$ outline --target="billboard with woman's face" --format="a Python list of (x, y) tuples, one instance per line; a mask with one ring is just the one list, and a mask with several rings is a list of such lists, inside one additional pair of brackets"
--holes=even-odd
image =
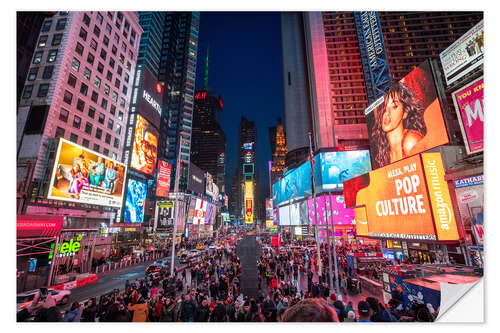
[(59, 144), (51, 179), (48, 194), (49, 199), (105, 206), (121, 207), (125, 183), (126, 168), (124, 164), (61, 138)]
[(369, 106), (365, 111), (371, 147), (372, 167), (376, 169), (449, 142), (447, 131), (431, 70), (427, 60), (398, 82), (394, 83), (391, 89)]
[(158, 146), (158, 132), (145, 118), (138, 114), (137, 116), (132, 153), (131, 162), (130, 166), (135, 169), (148, 175), (153, 175), (156, 167), (157, 152)]

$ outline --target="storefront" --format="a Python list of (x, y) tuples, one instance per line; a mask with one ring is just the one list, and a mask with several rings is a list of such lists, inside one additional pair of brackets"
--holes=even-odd
[(407, 242), (407, 245), (409, 254), (409, 258), (411, 261), (411, 263), (419, 264), (432, 263), (435, 261), (435, 255), (429, 250), (429, 246), (427, 243)]

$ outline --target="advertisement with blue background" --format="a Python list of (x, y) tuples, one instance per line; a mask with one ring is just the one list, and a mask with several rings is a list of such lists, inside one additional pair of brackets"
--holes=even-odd
[(279, 204), (287, 201), (300, 199), (312, 195), (310, 162), (306, 162), (289, 173), (272, 186), (273, 190), (273, 204)]
[(144, 210), (145, 202), (147, 191), (147, 185), (143, 182), (132, 179), (129, 179), (127, 189), (124, 217), (124, 222), (129, 223), (140, 223), (144, 222)]

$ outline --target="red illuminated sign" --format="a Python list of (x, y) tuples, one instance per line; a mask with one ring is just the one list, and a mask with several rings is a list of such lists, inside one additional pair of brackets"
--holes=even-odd
[(195, 99), (204, 99), (206, 98), (206, 94), (208, 93), (204, 92), (197, 92), (195, 95)]
[(162, 91), (162, 85), (159, 83), (157, 83), (156, 86), (156, 91), (159, 93), (163, 92)]
[(223, 102), (221, 98), (219, 98), (219, 102), (221, 110), (223, 107)]

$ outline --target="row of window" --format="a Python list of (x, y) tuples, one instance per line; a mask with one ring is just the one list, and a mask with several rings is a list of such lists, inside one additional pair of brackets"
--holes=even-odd
[[(67, 22), (67, 18), (61, 18), (56, 21), (55, 30), (57, 31), (64, 30), (65, 27)], [(42, 26), (41, 31), (42, 32), (46, 32), (50, 31), (53, 21), (52, 19), (48, 20), (45, 20), (45, 21)]]
[[(64, 138), (66, 130), (60, 127), (56, 127), (55, 138), (60, 137)], [(106, 156), (110, 157), (116, 160), (118, 156), (116, 152), (112, 152), (111, 157), (110, 154), (110, 150), (104, 147), (102, 153)], [(70, 133), (70, 137), (69, 140), (77, 144), (78, 144), (78, 135), (74, 133)], [(88, 139), (82, 138), (82, 140), (81, 145), (87, 148), (91, 148), (89, 147), (90, 143)], [(92, 150), (93, 150), (100, 153), (100, 148), (101, 148), (99, 144), (94, 143)]]

